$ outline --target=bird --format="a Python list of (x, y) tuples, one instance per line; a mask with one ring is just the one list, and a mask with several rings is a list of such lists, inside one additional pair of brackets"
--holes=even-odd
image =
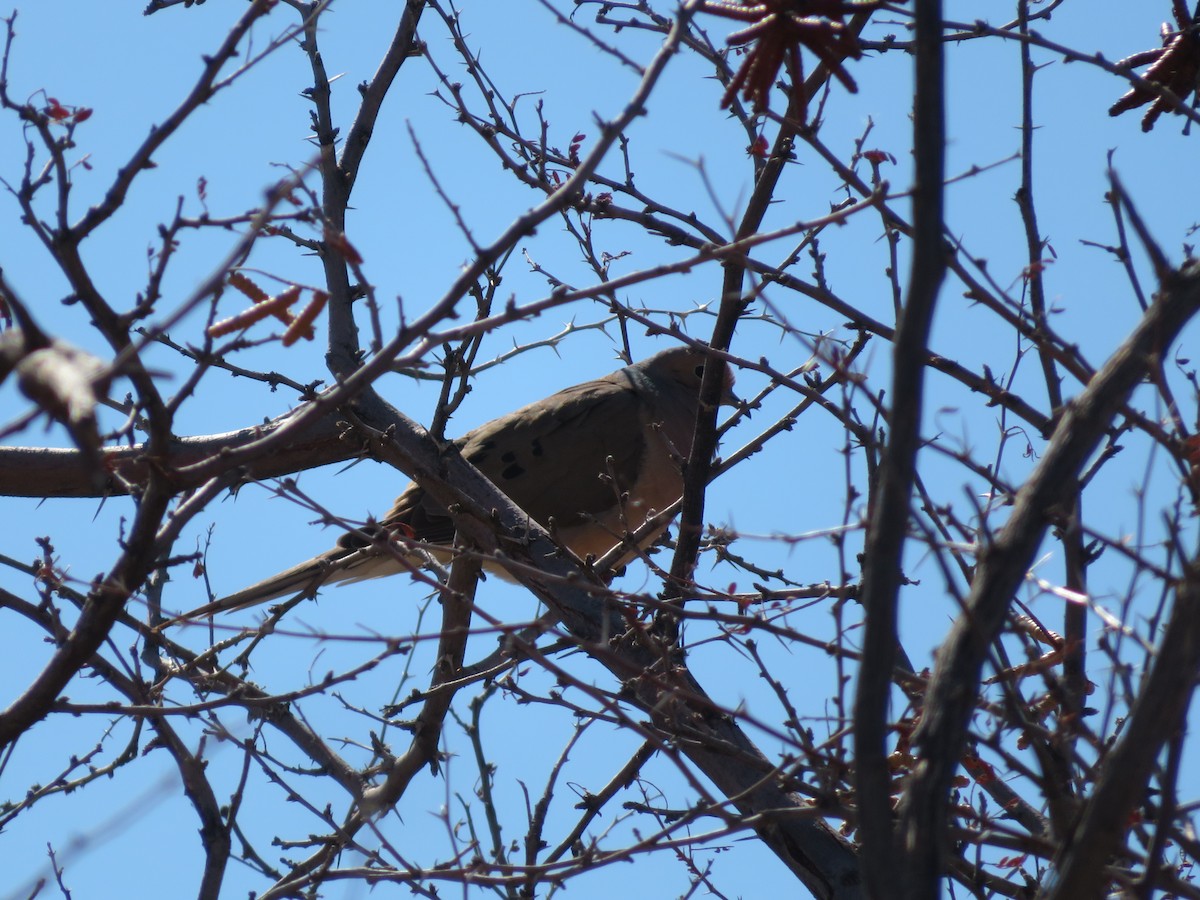
[[(737, 406), (732, 373), (723, 359), (709, 357), (703, 347), (683, 346), (669, 348), (603, 377), (575, 385), (488, 422), (453, 441), (460, 453), (537, 523), (552, 530), (557, 540), (580, 559), (604, 555), (655, 512), (665, 509), (682, 496), (683, 462), (688, 458), (700, 402), (700, 384), (706, 365), (722, 366), (721, 406)], [(403, 490), (386, 516), (378, 522), (343, 534), (331, 550), (176, 618), (188, 620), (252, 606), (288, 595), (307, 596), (325, 584), (350, 583), (410, 571), (426, 562), (424, 555), (389, 552), (377, 545), (381, 530), (442, 561), (449, 559), (456, 528), (451, 514), (413, 481)], [(640, 550), (653, 545), (667, 528), (665, 521), (639, 542)], [(631, 547), (618, 563), (618, 568), (639, 552)]]

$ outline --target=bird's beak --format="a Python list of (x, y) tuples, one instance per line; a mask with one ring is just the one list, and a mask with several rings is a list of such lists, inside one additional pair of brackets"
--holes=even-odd
[(738, 408), (744, 403), (736, 394), (733, 389), (735, 381), (732, 371), (727, 369), (726, 376), (721, 399), (719, 403), (720, 406), (728, 406)]

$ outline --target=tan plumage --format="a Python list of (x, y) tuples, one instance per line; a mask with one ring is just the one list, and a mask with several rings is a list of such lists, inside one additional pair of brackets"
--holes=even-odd
[[(571, 387), (482, 425), (456, 441), (463, 456), (543, 527), (553, 519), (557, 539), (579, 557), (600, 556), (618, 543), (622, 534), (642, 524), (650, 512), (665, 508), (681, 496), (683, 483), (680, 460), (688, 457), (699, 404), (700, 381), (707, 358), (703, 351), (678, 346), (599, 379)], [(293, 593), (310, 593), (322, 584), (354, 581), (394, 574), (422, 564), (419, 555), (412, 553), (408, 567), (396, 555), (373, 548), (368, 534), (353, 531), (342, 536), (333, 549), (234, 594), (192, 611), (185, 619), (245, 607)], [(445, 560), (454, 537), (454, 523), (448, 512), (415, 483), (410, 483), (377, 527), (414, 540), (434, 556)], [(726, 378), (722, 404), (733, 404), (732, 376), (722, 360)], [(664, 526), (642, 543), (647, 547), (660, 536)]]

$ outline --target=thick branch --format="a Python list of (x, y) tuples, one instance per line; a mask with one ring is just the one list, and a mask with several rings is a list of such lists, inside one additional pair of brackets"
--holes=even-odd
[(653, 715), (656, 725), (679, 740), (680, 750), (752, 820), (760, 837), (818, 898), (859, 898), (857, 858), (852, 849), (802, 799), (788, 791), (768, 760), (734, 721), (713, 712), (717, 708), (680, 660), (671, 657), (666, 648), (644, 633), (625, 634), (628, 620), (607, 600), (608, 588), (577, 561), (563, 553), (545, 531), (450, 447), (441, 454), (432, 440), (408, 420), (379, 406), (367, 410), (371, 398), (363, 397), (364, 414), (371, 415), (378, 442), (373, 454), (410, 474), (440, 504), (455, 512), (458, 535), (498, 561), (559, 616), (582, 648), (626, 684), (637, 683), (629, 698)]
[[(873, 898), (896, 896), (905, 888), (895, 880), (891, 798), (891, 775), (886, 758), (888, 714), (897, 644), (897, 600), (902, 578), (902, 558), (910, 520), (910, 507), (919, 447), (927, 344), (936, 301), (945, 274), (947, 253), (943, 239), (944, 107), (941, 6), (939, 0), (917, 0), (917, 24), (914, 133), (916, 168), (913, 195), (913, 261), (906, 301), (898, 322), (894, 355), (889, 434), (875, 487), (864, 557), (862, 597), (866, 626), (855, 704), (856, 783), (863, 845), (864, 879)], [(930, 897), (936, 894), (936, 877), (922, 871)]]
[(913, 739), (919, 759), (900, 811), (905, 853), (917, 854), (912, 865), (925, 869), (924, 848), (941, 845), (946, 832), (949, 788), (963, 749), (967, 727), (977, 699), (984, 657), (1003, 624), (1015, 591), (1023, 581), (1056, 507), (1068, 501), (1078, 475), (1136, 385), (1153, 370), (1183, 327), (1200, 309), (1200, 263), (1194, 263), (1168, 281), (1129, 339), (1118, 349), (1080, 395), (1066, 407), (1041, 462), (1017, 496), (1011, 517), (993, 543), (981, 547), (972, 590), (943, 647), (927, 694), (923, 719)]
[(1050, 900), (1103, 896), (1106, 879), (1106, 868), (1126, 836), (1131, 813), (1146, 795), (1156, 759), (1166, 743), (1183, 727), (1200, 668), (1200, 564), (1194, 559), (1176, 590), (1175, 603), (1156, 658), (1118, 743), (1106, 756), (1096, 787), (1058, 864), (1058, 875), (1046, 897)]
[[(51, 498), (84, 498), (126, 494), (145, 485), (152, 467), (167, 472), (167, 478), (177, 491), (192, 489), (207, 481), (214, 474), (208, 470), (183, 472), (177, 471), (207, 460), (219, 459), (222, 453), (241, 448), (273, 435), (291, 420), (286, 416), (268, 424), (225, 433), (178, 439), (170, 443), (167, 458), (152, 459), (145, 444), (104, 450), (104, 459), (112, 475), (100, 486), (93, 481), (82, 454), (74, 449), (16, 447), (0, 449), (0, 496)], [(346, 460), (359, 455), (359, 450), (341, 440), (335, 416), (327, 416), (300, 430), (282, 446), (245, 462), (244, 467), (248, 479), (280, 477), (318, 466)]]

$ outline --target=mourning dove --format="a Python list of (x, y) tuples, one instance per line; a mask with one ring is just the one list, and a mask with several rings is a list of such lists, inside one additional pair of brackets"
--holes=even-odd
[[(602, 555), (620, 542), (624, 534), (643, 524), (649, 514), (667, 507), (681, 497), (683, 485), (681, 463), (688, 457), (698, 410), (701, 376), (708, 359), (703, 350), (677, 346), (601, 378), (573, 386), (480, 426), (454, 442), (464, 457), (544, 528), (553, 524), (556, 539), (580, 558)], [(381, 528), (439, 559), (447, 559), (456, 530), (452, 516), (416, 483), (410, 483), (378, 526), (342, 535), (334, 549), (185, 615), (184, 619), (245, 607), (290, 594), (310, 593), (323, 584), (353, 582), (412, 570), (422, 564), (421, 556), (387, 552), (373, 545), (371, 538)], [(722, 405), (735, 405), (732, 375), (722, 360), (724, 374)], [(666, 528), (666, 523), (641, 540), (642, 549), (655, 542)], [(631, 548), (622, 564), (637, 553)]]

